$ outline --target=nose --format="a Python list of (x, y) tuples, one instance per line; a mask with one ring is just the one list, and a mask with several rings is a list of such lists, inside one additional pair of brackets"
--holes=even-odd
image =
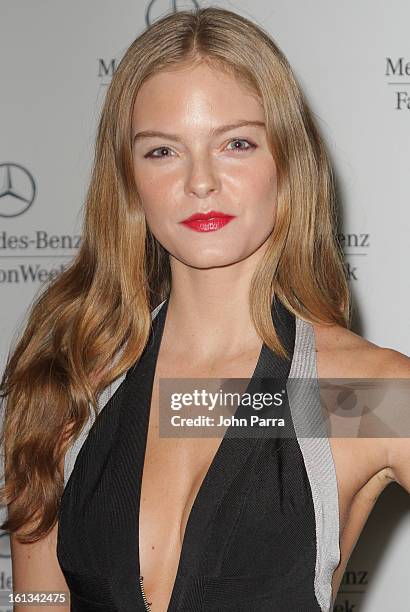
[(202, 199), (219, 190), (219, 179), (216, 171), (211, 159), (207, 156), (202, 156), (192, 160), (189, 174), (186, 181), (186, 193), (190, 196), (195, 196)]

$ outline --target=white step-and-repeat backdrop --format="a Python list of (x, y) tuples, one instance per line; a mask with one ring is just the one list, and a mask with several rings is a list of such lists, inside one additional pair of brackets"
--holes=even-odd
[[(340, 230), (356, 311), (354, 330), (376, 344), (410, 354), (410, 241), (410, 184), (408, 179), (410, 160), (410, 3), (406, 0), (349, 0), (343, 3), (330, 0), (265, 0), (239, 1), (213, 3), (245, 15), (269, 30), (290, 61), (316, 115), (334, 164), (342, 219)], [(1, 91), (0, 104), (0, 367), (5, 363), (8, 348), (36, 292), (51, 275), (58, 274), (68, 263), (79, 246), (82, 208), (90, 171), (98, 113), (110, 79), (127, 46), (152, 21), (167, 12), (211, 4), (206, 2), (153, 0), (0, 0)], [(334, 611), (383, 612), (387, 609), (403, 612), (410, 609), (410, 496), (394, 482), (382, 493), (353, 553), (341, 585)], [(0, 589), (10, 589), (12, 578), (8, 535), (0, 535)]]

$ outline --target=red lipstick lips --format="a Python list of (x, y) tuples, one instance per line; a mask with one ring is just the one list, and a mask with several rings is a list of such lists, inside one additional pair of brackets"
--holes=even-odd
[(195, 231), (204, 232), (214, 231), (223, 227), (233, 219), (234, 215), (228, 215), (224, 213), (216, 211), (210, 211), (206, 213), (196, 213), (181, 222), (185, 226)]

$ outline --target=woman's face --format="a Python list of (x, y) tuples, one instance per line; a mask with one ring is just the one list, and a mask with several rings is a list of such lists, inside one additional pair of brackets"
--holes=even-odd
[[(263, 247), (274, 226), (277, 194), (276, 166), (268, 146), (264, 124), (264, 112), (261, 103), (235, 79), (202, 63), (196, 67), (173, 72), (159, 73), (145, 82), (138, 92), (133, 113), (133, 160), (136, 182), (149, 229), (170, 255), (190, 266), (204, 268), (228, 265), (245, 259)], [(233, 216), (228, 223), (219, 225), (211, 222), (199, 224), (199, 232), (181, 222), (195, 213), (204, 213), (215, 211)]]

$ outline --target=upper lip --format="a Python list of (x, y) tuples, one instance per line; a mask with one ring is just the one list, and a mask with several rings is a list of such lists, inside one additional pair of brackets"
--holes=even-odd
[(185, 219), (182, 221), (184, 222), (196, 220), (210, 220), (208, 219), (219, 217), (217, 218), (233, 216), (226, 213), (224, 213), (220, 211), (215, 211), (211, 210), (211, 211), (204, 213), (196, 213)]

